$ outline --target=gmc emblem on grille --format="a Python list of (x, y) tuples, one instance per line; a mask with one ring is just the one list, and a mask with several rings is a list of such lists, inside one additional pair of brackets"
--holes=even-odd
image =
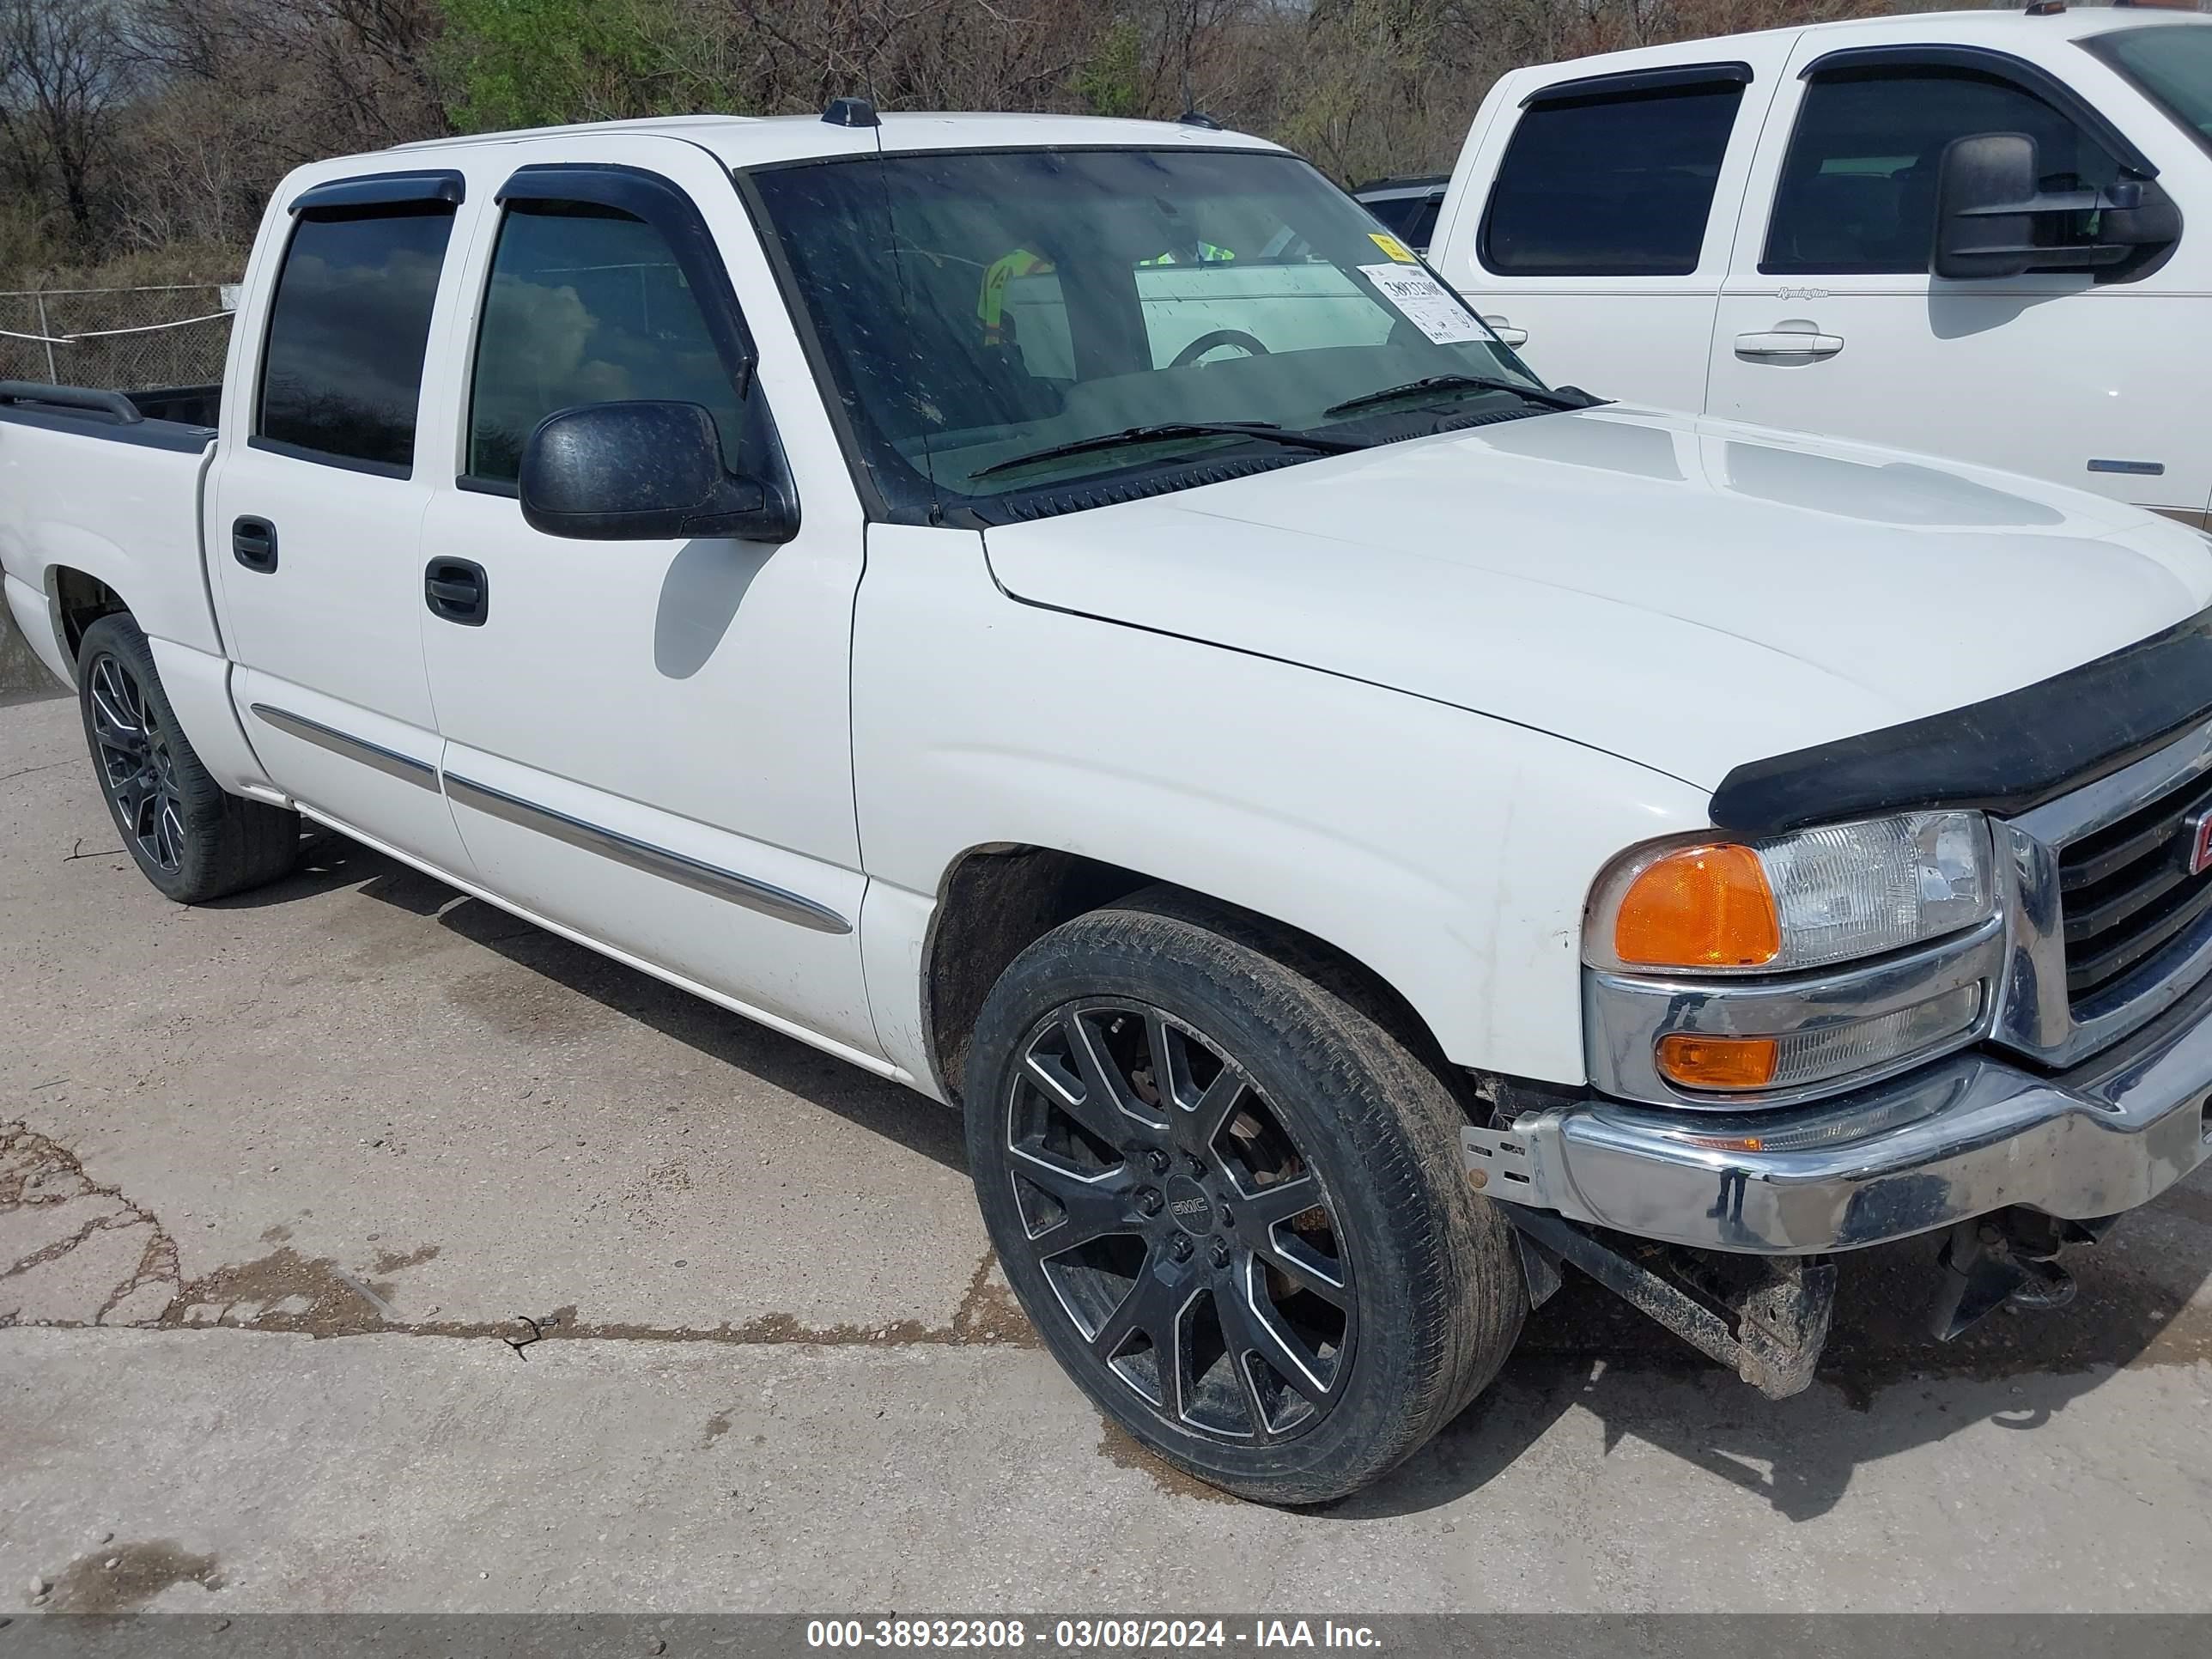
[(2192, 876), (2202, 874), (2212, 866), (2212, 808), (2208, 808), (2192, 816), (2185, 823), (2189, 836), (2188, 872)]

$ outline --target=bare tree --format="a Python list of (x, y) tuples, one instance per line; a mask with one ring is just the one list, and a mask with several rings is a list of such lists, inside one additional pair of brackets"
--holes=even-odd
[(0, 147), (5, 147), (5, 164), (21, 190), (34, 199), (58, 200), (74, 239), (83, 247), (93, 245), (98, 227), (97, 187), (112, 152), (118, 111), (131, 90), (131, 64), (116, 16), (105, 0), (0, 0)]
[(831, 95), (868, 93), (890, 108), (1103, 111), (1170, 118), (1189, 108), (1289, 143), (1342, 180), (1448, 165), (1488, 86), (1504, 69), (1632, 45), (1802, 21), (1875, 8), (1887, 0), (592, 0), (514, 6), (478, 0), (0, 0), (0, 210), (9, 263), (100, 258), (132, 250), (178, 250), (216, 265), (237, 261), (277, 179), (303, 161), (443, 134), (459, 125), (714, 110), (763, 113), (817, 109)]
[(431, 47), (439, 33), (443, 14), (434, 0), (293, 0), (313, 44), (313, 59), (333, 104), (344, 112), (363, 149), (437, 135), (446, 131), (432, 64)]

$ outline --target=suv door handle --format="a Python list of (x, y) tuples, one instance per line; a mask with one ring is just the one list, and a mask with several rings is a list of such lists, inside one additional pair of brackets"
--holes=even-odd
[(275, 527), (268, 520), (242, 515), (234, 520), (232, 532), (232, 546), (235, 561), (246, 568), (264, 574), (277, 568), (277, 538)]
[(1806, 331), (1777, 330), (1740, 333), (1734, 337), (1734, 350), (1739, 357), (1772, 362), (1799, 362), (1820, 360), (1838, 355), (1844, 344), (1841, 336)]
[(480, 626), (488, 617), (488, 576), (481, 565), (470, 561), (442, 557), (430, 560), (425, 570), (425, 595), (429, 610), (441, 618), (463, 625)]
[(1528, 337), (1527, 330), (1511, 325), (1509, 319), (1502, 315), (1483, 314), (1480, 320), (1491, 328), (1503, 343), (1516, 347), (1526, 343)]

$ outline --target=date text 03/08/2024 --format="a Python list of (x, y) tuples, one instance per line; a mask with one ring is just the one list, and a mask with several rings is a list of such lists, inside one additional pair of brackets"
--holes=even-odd
[(1327, 1620), (1254, 1618), (1240, 1621), (1216, 1619), (834, 1619), (809, 1620), (805, 1641), (810, 1649), (1019, 1649), (1030, 1646), (1061, 1650), (1165, 1650), (1240, 1646), (1255, 1649), (1317, 1648), (1374, 1650), (1381, 1644), (1370, 1626)]

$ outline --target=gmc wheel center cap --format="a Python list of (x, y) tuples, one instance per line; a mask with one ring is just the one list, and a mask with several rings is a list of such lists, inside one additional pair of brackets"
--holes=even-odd
[(1178, 1179), (1169, 1183), (1166, 1191), (1167, 1210), (1178, 1227), (1187, 1233), (1202, 1237), (1212, 1231), (1214, 1222), (1214, 1206), (1203, 1189), (1194, 1181)]

